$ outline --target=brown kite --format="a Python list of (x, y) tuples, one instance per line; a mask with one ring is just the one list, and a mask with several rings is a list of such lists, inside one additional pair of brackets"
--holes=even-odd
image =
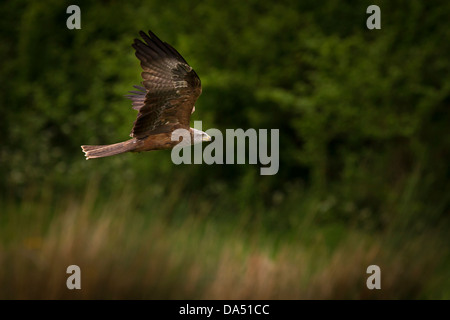
[(190, 116), (195, 110), (195, 102), (202, 92), (200, 80), (196, 73), (179, 53), (169, 44), (161, 40), (149, 30), (149, 36), (140, 30), (140, 35), (146, 43), (136, 38), (132, 46), (136, 50), (135, 55), (140, 60), (143, 71), (141, 75), (143, 80), (142, 86), (133, 86), (139, 91), (130, 91), (131, 95), (126, 96), (132, 100), (133, 109), (137, 110), (138, 114), (130, 135), (132, 138), (126, 141), (108, 145), (81, 145), (87, 159), (105, 157), (127, 152), (138, 152), (173, 148), (180, 141), (171, 141), (172, 132), (179, 128), (189, 130), (192, 144), (211, 140), (210, 136), (203, 132), (190, 127)]

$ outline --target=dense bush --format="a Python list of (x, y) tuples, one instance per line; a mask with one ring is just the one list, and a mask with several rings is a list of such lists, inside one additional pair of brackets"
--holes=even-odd
[[(1, 190), (9, 196), (21, 197), (30, 185), (48, 183), (65, 189), (81, 190), (91, 178), (101, 179), (105, 192), (120, 189), (124, 181), (133, 181), (139, 190), (158, 185), (170, 190), (167, 181), (189, 181), (185, 188), (214, 197), (230, 197), (230, 212), (244, 204), (254, 209), (276, 207), (281, 199), (292, 198), (294, 208), (308, 197), (314, 197), (334, 207), (333, 216), (324, 216), (324, 220), (371, 221), (371, 226), (382, 227), (396, 217), (419, 219), (432, 224), (442, 222), (449, 210), (449, 161), (450, 139), (448, 134), (450, 92), (449, 29), (446, 25), (450, 7), (447, 2), (378, 1), (382, 14), (382, 29), (370, 31), (365, 27), (367, 0), (351, 5), (333, 1), (285, 1), (281, 3), (254, 1), (237, 1), (220, 4), (178, 1), (169, 5), (165, 1), (124, 2), (114, 1), (78, 2), (82, 13), (82, 30), (66, 29), (66, 3), (59, 1), (34, 2), (15, 1), (1, 3), (0, 56), (2, 62), (0, 106), (0, 131), (2, 142), (0, 157)], [(280, 172), (274, 177), (259, 176), (255, 166), (173, 166), (168, 152), (121, 156), (103, 160), (85, 162), (80, 148), (80, 144), (107, 144), (127, 139), (136, 115), (123, 95), (140, 81), (139, 64), (130, 45), (140, 29), (150, 29), (178, 49), (202, 78), (203, 90), (192, 120), (203, 120), (203, 128), (280, 128)]]

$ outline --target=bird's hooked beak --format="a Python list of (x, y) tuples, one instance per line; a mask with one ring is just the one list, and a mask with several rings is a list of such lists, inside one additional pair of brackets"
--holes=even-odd
[(202, 138), (202, 141), (207, 142), (208, 142), (212, 141), (211, 137), (207, 134), (205, 132)]

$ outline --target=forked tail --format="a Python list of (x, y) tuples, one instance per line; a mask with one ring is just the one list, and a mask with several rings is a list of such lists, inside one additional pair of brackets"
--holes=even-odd
[(118, 143), (107, 145), (85, 145), (81, 146), (82, 149), (86, 156), (86, 160), (96, 158), (106, 157), (115, 155), (131, 151), (136, 148), (136, 139), (130, 139), (130, 140)]

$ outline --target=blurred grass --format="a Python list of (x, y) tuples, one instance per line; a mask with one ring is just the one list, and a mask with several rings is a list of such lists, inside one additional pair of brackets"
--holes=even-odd
[[(69, 194), (54, 199), (50, 187), (36, 188), (27, 192), (27, 198), (20, 202), (4, 201), (0, 223), (0, 299), (415, 299), (419, 298), (450, 299), (448, 243), (443, 240), (441, 229), (430, 230), (418, 235), (398, 234), (392, 228), (381, 232), (364, 233), (356, 228), (348, 228), (335, 223), (318, 224), (314, 215), (299, 219), (288, 232), (272, 231), (259, 227), (258, 217), (237, 218), (222, 209), (208, 205), (193, 207), (186, 200), (179, 187), (165, 196), (152, 196), (142, 199), (143, 193), (136, 192), (130, 187), (124, 187), (123, 191), (110, 197), (99, 197), (98, 184), (92, 183), (84, 195)], [(73, 263), (81, 267), (81, 290), (67, 290), (66, 285), (66, 268)], [(381, 290), (366, 289), (366, 268), (373, 263), (381, 267)], [(279, 211), (278, 215), (295, 216), (296, 206)], [(177, 216), (179, 210), (184, 212)]]

